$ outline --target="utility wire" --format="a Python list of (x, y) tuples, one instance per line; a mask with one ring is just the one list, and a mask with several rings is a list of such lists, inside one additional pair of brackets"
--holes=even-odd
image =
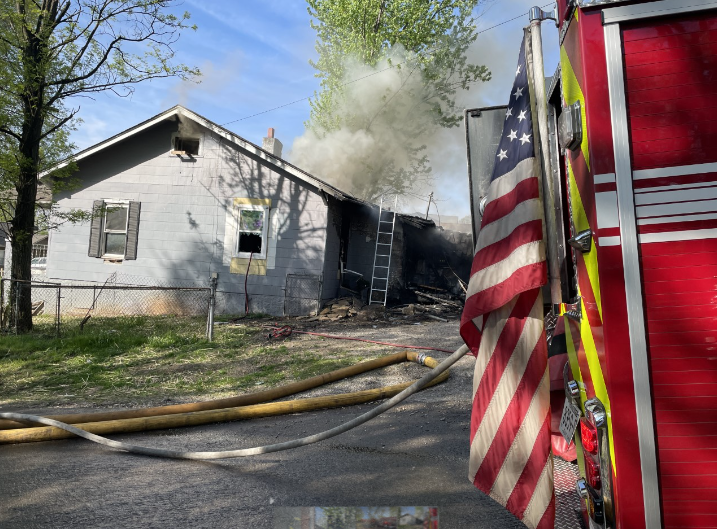
[[(266, 110), (225, 123), (221, 126), (224, 126), (241, 121), (280, 109), (310, 99), (311, 95), (303, 98)], [(366, 75), (340, 85), (338, 87), (343, 87), (391, 69), (397, 66), (400, 66), (404, 63), (396, 63), (396, 64), (375, 72)], [(476, 36), (515, 20), (516, 20), (530, 13), (528, 11), (517, 16), (485, 29), (477, 32)], [(552, 2), (539, 7), (544, 8), (553, 5)]]

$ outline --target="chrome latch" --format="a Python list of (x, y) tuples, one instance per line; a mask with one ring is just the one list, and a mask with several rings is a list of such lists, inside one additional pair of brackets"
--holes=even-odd
[[(563, 368), (563, 372), (564, 388), (566, 395), (574, 400), (579, 399), (580, 393), (578, 383), (570, 378), (570, 369), (569, 362), (566, 362)], [(579, 404), (579, 400), (575, 403)]]
[(572, 247), (584, 253), (589, 252), (591, 248), (592, 236), (592, 231), (590, 229), (579, 232), (576, 236), (569, 239), (568, 242)]

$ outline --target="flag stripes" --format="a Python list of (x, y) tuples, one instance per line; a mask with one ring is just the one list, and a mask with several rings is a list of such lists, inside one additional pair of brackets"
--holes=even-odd
[(469, 466), (469, 478), (474, 485), (503, 505), (530, 528), (551, 527), (554, 520), (554, 501), (550, 444), (550, 408), (547, 345), (544, 329), (542, 287), (548, 279), (543, 237), (543, 209), (540, 197), (540, 167), (534, 155), (532, 121), (524, 51), (522, 46), (515, 82), (484, 210), (461, 323), (461, 334), (476, 358), (474, 374)]

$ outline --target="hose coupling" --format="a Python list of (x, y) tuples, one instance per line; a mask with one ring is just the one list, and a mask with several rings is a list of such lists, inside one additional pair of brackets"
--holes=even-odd
[(419, 353), (416, 360), (418, 364), (423, 365), (425, 365), (425, 359), (426, 359), (428, 355), (425, 353)]

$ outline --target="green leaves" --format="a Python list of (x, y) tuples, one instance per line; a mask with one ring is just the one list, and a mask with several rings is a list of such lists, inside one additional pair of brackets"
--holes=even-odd
[[(457, 90), (468, 90), (474, 83), (490, 80), (490, 74), (484, 66), (468, 63), (465, 53), (477, 37), (472, 12), (478, 0), (426, 0), (411, 2), (392, 0), (307, 0), (312, 27), (317, 33), (316, 49), (320, 57), (313, 64), (323, 89), (310, 101), (311, 113), (305, 137), (298, 140), (293, 149), (295, 162), (368, 200), (374, 200), (382, 194), (401, 193), (430, 179), (430, 162), (423, 151), (437, 128), (458, 126), (463, 112), (456, 106)], [(344, 162), (331, 155), (336, 149), (344, 149)], [(362, 153), (357, 146), (366, 145)]]

